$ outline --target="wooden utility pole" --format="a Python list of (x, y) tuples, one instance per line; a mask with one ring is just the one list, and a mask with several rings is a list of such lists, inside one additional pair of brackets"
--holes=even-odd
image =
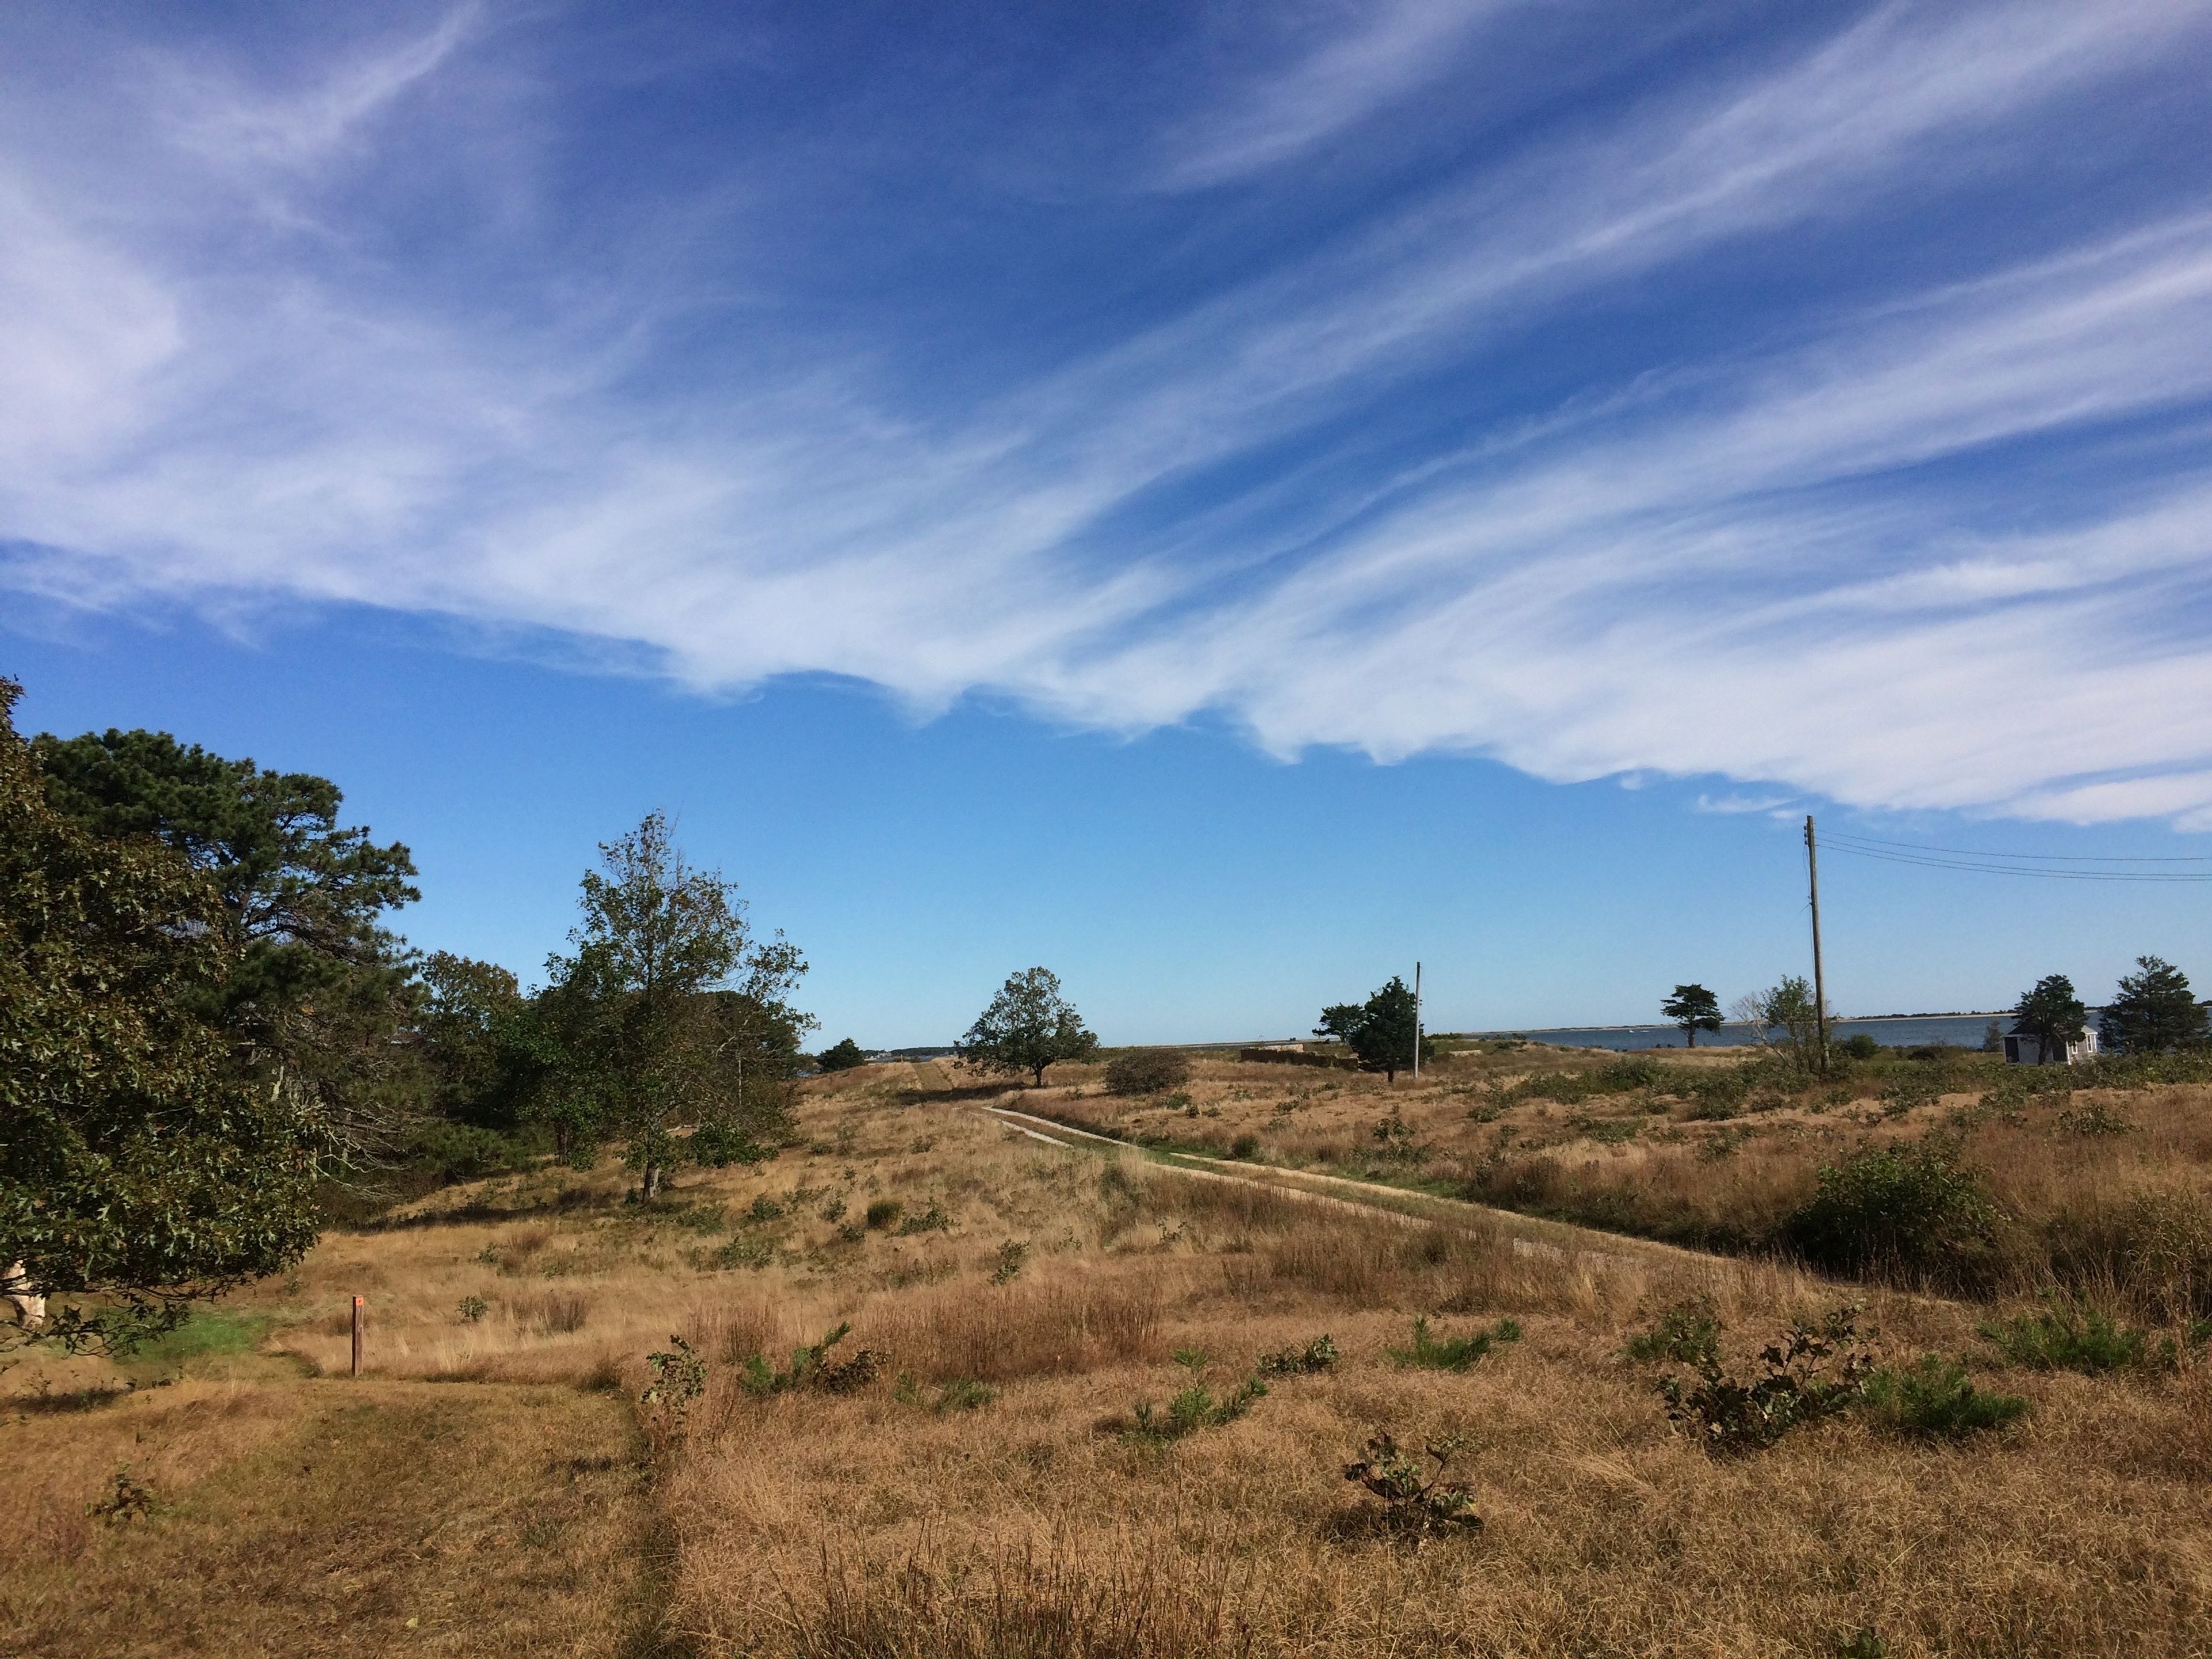
[(361, 1374), (362, 1364), (365, 1326), (365, 1298), (359, 1294), (352, 1297), (351, 1352), (351, 1375), (357, 1378)]
[(1821, 952), (1817, 877), (1817, 850), (1814, 820), (1809, 813), (1805, 819), (1804, 839), (1808, 853), (1816, 1024), (1816, 1053), (1819, 1069), (1824, 1075), (1827, 1069), (1827, 1051), (1826, 1022), (1826, 1004)]
[(1411, 1076), (1418, 1082), (1420, 1054), (1421, 1024), (1420, 1006), (1422, 974), (1420, 963), (1417, 959), (1414, 992), (1413, 1048)]

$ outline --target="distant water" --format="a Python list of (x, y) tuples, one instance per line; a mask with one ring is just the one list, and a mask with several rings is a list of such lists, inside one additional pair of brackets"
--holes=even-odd
[[(1881, 1045), (1899, 1048), (1941, 1044), (1978, 1050), (1992, 1018), (2008, 1028), (2009, 1014), (1974, 1014), (1954, 1016), (1833, 1021), (1830, 1025), (1831, 1040), (1844, 1040), (1863, 1031)], [(1517, 1036), (1547, 1044), (1626, 1050), (1683, 1047), (1683, 1032), (1671, 1024), (1643, 1025), (1545, 1030), (1471, 1034), (1490, 1036)], [(1718, 1033), (1698, 1031), (1698, 1047), (1747, 1046), (1757, 1041), (1753, 1027), (1728, 1022)]]

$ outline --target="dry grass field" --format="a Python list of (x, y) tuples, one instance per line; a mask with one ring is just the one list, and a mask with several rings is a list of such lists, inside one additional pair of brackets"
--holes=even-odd
[[(1176, 1103), (1104, 1095), (1096, 1068), (1072, 1068), (1044, 1091), (988, 1089), (940, 1066), (869, 1067), (806, 1085), (798, 1144), (759, 1169), (692, 1172), (651, 1212), (623, 1202), (621, 1171), (546, 1171), (441, 1192), (374, 1230), (330, 1234), (294, 1278), (258, 1286), (129, 1367), (27, 1361), (8, 1374), (0, 1531), (0, 1653), (939, 1655), (2185, 1656), (2212, 1650), (2212, 1370), (2178, 1323), (2172, 1355), (2091, 1374), (2013, 1363), (1976, 1326), (2037, 1304), (2026, 1281), (1989, 1303), (1815, 1279), (1769, 1259), (1716, 1257), (1449, 1202), (1255, 1173), (1249, 1185), (1079, 1140), (1048, 1146), (988, 1108), (1186, 1142), (1440, 1191), (1474, 1182), (1502, 1139), (1600, 1187), (1641, 1182), (1705, 1212), (1786, 1204), (1839, 1146), (1944, 1124), (1966, 1099), (1819, 1102), (1706, 1121), (1649, 1088), (1566, 1103), (1516, 1090), (1553, 1056), (1505, 1054), (1454, 1063), (1413, 1088), (1350, 1075), (1206, 1061)], [(1789, 1322), (1858, 1301), (1881, 1359), (1965, 1358), (1975, 1388), (2022, 1397), (2026, 1416), (1963, 1437), (1910, 1435), (1868, 1410), (1843, 1411), (1740, 1455), (1712, 1455), (1670, 1425), (1655, 1381), (1685, 1364), (1626, 1356), (1663, 1310), (1704, 1297), (1721, 1322), (1726, 1367), (1741, 1376)], [(2115, 1096), (2129, 1133), (2083, 1133), (2056, 1118), (2094, 1103), (2033, 1101), (1961, 1129), (2009, 1206), (2129, 1207), (2151, 1191), (2203, 1200), (2205, 1090)], [(1394, 1528), (1344, 1468), (1377, 1430), (1413, 1448), (1451, 1440), (1480, 1526)], [(674, 1353), (673, 1333), (705, 1364), (696, 1397), (642, 1406), (648, 1352)], [(1221, 1411), (1267, 1357), (1326, 1336), (1338, 1358)], [(1407, 1364), (1417, 1316), (1434, 1337), (1498, 1337), (1462, 1370)], [(369, 1377), (346, 1378), (348, 1297), (369, 1298)], [(149, 1500), (106, 1516), (125, 1463)], [(793, 1358), (844, 1325), (820, 1365)]]

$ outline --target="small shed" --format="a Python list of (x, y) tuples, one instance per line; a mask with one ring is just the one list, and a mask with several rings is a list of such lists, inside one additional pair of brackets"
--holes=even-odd
[(2098, 1033), (2094, 1028), (2087, 1029), (2079, 1041), (2063, 1045), (2050, 1045), (2047, 1054), (2044, 1040), (2029, 1035), (2008, 1035), (2002, 1037), (2002, 1050), (2006, 1063), (2033, 1065), (2052, 1064), (2075, 1064), (2095, 1057), (2099, 1049)]

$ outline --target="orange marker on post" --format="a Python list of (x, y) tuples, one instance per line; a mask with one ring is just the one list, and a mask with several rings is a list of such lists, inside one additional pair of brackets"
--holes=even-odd
[(352, 1297), (352, 1324), (351, 1375), (358, 1378), (362, 1370), (365, 1321), (365, 1298), (359, 1294)]

